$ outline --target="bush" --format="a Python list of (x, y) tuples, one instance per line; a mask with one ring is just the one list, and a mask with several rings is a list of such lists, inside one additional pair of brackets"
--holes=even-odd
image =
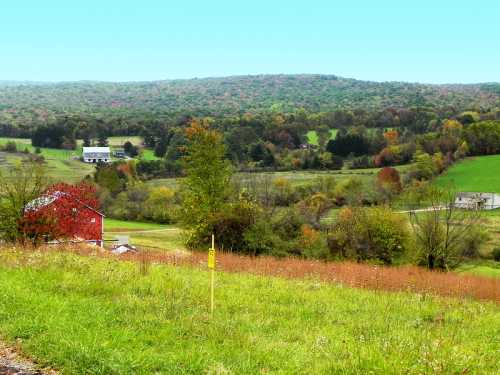
[(257, 255), (265, 254), (279, 256), (286, 255), (286, 250), (284, 253), (281, 239), (275, 234), (267, 218), (260, 218), (244, 232), (244, 239), (246, 243), (246, 249), (248, 254)]
[(307, 258), (322, 259), (326, 259), (331, 258), (328, 246), (326, 237), (319, 231), (314, 229), (308, 225), (304, 225), (302, 228), (302, 235), (299, 241), (303, 257), (304, 256)]
[(394, 213), (388, 208), (384, 207), (366, 208), (356, 208), (346, 207), (340, 211), (335, 224), (328, 240), (328, 244), (331, 256), (336, 256), (352, 258), (358, 260), (377, 260), (387, 264), (392, 264), (396, 258), (406, 252), (411, 246), (411, 236), (408, 229), (408, 225), (404, 216)]
[(231, 251), (241, 253), (254, 253), (258, 247), (253, 241), (251, 250), (246, 241), (245, 233), (255, 224), (259, 213), (257, 206), (250, 202), (243, 200), (234, 203), (227, 204), (214, 214), (207, 218), (207, 222), (199, 225), (192, 230), (187, 241), (188, 248), (195, 249), (204, 249), (210, 242), (211, 235), (215, 234), (217, 245), (227, 251)]
[(482, 245), (488, 241), (489, 237), (488, 232), (484, 230), (479, 227), (474, 227), (468, 234), (468, 235), (464, 237), (463, 241), (463, 245), (461, 255), (466, 258), (475, 258), (479, 255), (479, 251)]
[(494, 260), (498, 262), (500, 262), (500, 247), (498, 247), (494, 249), (492, 253), (493, 257)]
[(7, 152), (13, 153), (17, 152), (17, 146), (16, 142), (12, 141), (7, 141), (4, 147), (4, 151)]

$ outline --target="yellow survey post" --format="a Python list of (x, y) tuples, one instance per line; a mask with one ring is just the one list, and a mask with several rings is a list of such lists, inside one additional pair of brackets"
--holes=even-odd
[(208, 267), (211, 271), (211, 294), (210, 303), (211, 313), (213, 316), (214, 306), (214, 295), (215, 273), (215, 263), (216, 265), (215, 256), (215, 242), (214, 235), (212, 235), (212, 245), (208, 252)]

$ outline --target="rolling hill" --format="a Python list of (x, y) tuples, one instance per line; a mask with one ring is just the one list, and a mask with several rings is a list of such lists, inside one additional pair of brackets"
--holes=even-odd
[(227, 114), (274, 109), (286, 111), (301, 107), (314, 111), (361, 108), (367, 110), (395, 107), (427, 106), (435, 108), (453, 107), (458, 110), (464, 110), (472, 108), (491, 108), (500, 106), (500, 83), (478, 84), (461, 84), (439, 85), (397, 82), (373, 82), (344, 78), (333, 75), (256, 75), (254, 76), (234, 76), (230, 77), (119, 83), (94, 82), (88, 81), (59, 83), (17, 82), (7, 81), (0, 85), (0, 111), (14, 111), (20, 109), (35, 109), (57, 111), (85, 111), (116, 110), (151, 111), (177, 113), (186, 112), (205, 115)]

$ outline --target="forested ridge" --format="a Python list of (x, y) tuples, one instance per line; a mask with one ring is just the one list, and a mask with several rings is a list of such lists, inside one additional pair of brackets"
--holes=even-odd
[(474, 110), (486, 110), (500, 106), (500, 83), (438, 85), (397, 82), (374, 82), (343, 78), (332, 75), (256, 75), (215, 78), (114, 83), (84, 81), (60, 83), (18, 82), (6, 81), (0, 82), (0, 111), (33, 110), (52, 113), (70, 112), (139, 112), (143, 111), (168, 114), (185, 113), (200, 116), (217, 116), (274, 110), (287, 113), (301, 107), (310, 111), (330, 111), (340, 109), (380, 110), (388, 107), (405, 108), (411, 107), (452, 108), (457, 111)]

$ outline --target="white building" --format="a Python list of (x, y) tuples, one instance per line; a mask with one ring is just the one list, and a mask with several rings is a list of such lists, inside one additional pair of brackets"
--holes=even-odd
[(89, 163), (105, 162), (109, 162), (111, 158), (110, 148), (108, 147), (83, 147), (83, 158), (84, 162)]
[(500, 208), (500, 194), (491, 193), (471, 192), (462, 192), (457, 194), (455, 201), (455, 206), (459, 208), (470, 209), (475, 209), (490, 210)]

